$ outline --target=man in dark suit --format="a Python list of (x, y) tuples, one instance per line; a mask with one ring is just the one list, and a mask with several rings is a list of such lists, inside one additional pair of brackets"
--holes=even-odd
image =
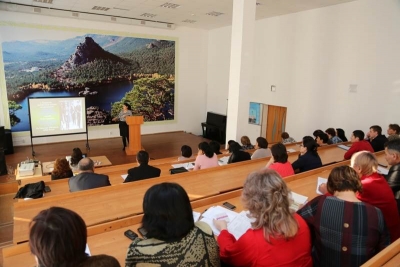
[(384, 144), (388, 141), (385, 135), (382, 135), (382, 129), (381, 127), (377, 125), (374, 125), (370, 127), (370, 130), (368, 135), (369, 139), (369, 141), (375, 152), (381, 151), (384, 150)]
[(78, 164), (79, 174), (70, 178), (69, 183), (70, 192), (74, 192), (83, 190), (96, 188), (106, 186), (110, 186), (109, 177), (106, 175), (98, 174), (94, 173), (94, 162), (89, 158), (87, 157), (80, 160)]
[(139, 166), (128, 170), (128, 175), (124, 182), (125, 183), (140, 180), (156, 177), (160, 177), (161, 170), (157, 168), (148, 165), (149, 159), (149, 155), (146, 151), (140, 150), (142, 151), (139, 151), (136, 157)]

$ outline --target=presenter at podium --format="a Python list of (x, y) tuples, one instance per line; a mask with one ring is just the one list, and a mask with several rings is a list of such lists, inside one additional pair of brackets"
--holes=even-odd
[(132, 113), (130, 104), (125, 102), (123, 105), (123, 108), (120, 112), (118, 116), (112, 119), (114, 121), (119, 121), (120, 136), (122, 137), (123, 146), (123, 150), (125, 150), (125, 148), (127, 145), (126, 141), (127, 139), (129, 144), (129, 128), (126, 122), (126, 117), (128, 116), (132, 116)]

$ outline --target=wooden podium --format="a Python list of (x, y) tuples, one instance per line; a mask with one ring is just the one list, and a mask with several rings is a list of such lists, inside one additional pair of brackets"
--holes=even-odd
[(141, 149), (142, 151), (141, 140), (141, 124), (143, 124), (144, 120), (143, 121), (143, 116), (127, 116), (126, 118), (126, 122), (129, 128), (129, 144), (127, 148), (125, 151), (127, 155), (136, 155)]

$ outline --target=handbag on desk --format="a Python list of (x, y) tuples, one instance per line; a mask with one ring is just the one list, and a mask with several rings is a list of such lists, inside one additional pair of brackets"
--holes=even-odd
[(43, 195), (45, 187), (45, 183), (43, 181), (39, 181), (41, 182), (31, 183), (27, 184), (19, 189), (14, 198), (32, 198), (34, 199), (43, 197)]
[(183, 167), (178, 167), (180, 168), (174, 168), (169, 170), (170, 172), (170, 174), (175, 174), (179, 173), (188, 172), (188, 171), (187, 169)]

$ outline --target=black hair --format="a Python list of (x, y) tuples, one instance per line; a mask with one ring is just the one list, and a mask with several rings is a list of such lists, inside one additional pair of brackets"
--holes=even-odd
[(359, 138), (360, 141), (364, 139), (365, 135), (363, 131), (361, 130), (354, 130), (353, 133), (354, 137)]
[(345, 134), (344, 130), (340, 128), (336, 128), (337, 135), (343, 142), (347, 142), (348, 140), (345, 135)]
[(332, 137), (336, 136), (336, 132), (334, 128), (327, 128), (325, 132), (329, 135), (333, 136)]
[(210, 146), (207, 142), (201, 142), (200, 144), (199, 142), (198, 149), (199, 149), (203, 151), (205, 155), (209, 158), (212, 158), (214, 154), (214, 153)]
[(272, 155), (274, 158), (274, 162), (286, 163), (288, 158), (287, 150), (285, 146), (281, 143), (277, 143), (273, 145), (272, 144), (271, 151)]
[(124, 104), (122, 104), (128, 108), (128, 110), (131, 110), (131, 106), (128, 102), (124, 102)]
[(144, 151), (145, 150), (140, 150), (137, 154), (136, 156), (137, 160), (138, 163), (141, 164), (148, 164), (149, 160), (149, 156), (148, 152)]
[(223, 154), (220, 151), (220, 143), (219, 143), (216, 141), (211, 141), (209, 144), (213, 152), (218, 155), (219, 154)]
[(377, 125), (374, 125), (369, 128), (378, 133), (378, 135), (381, 135), (382, 131), (382, 128), (381, 127)]
[(183, 157), (190, 158), (192, 155), (192, 151), (191, 147), (187, 145), (183, 145), (181, 148), (181, 154)]
[(324, 133), (322, 130), (318, 129), (313, 132), (313, 136), (316, 138), (319, 133)]
[(234, 142), (230, 144), (228, 149), (230, 153), (236, 152), (242, 149), (242, 147), (239, 143), (235, 142)]
[(263, 137), (258, 137), (256, 140), (257, 143), (259, 148), (267, 148), (268, 146), (268, 141)]
[(323, 132), (320, 132), (316, 134), (316, 138), (320, 137), (319, 138), (324, 142), (322, 143), (328, 144), (329, 140), (329, 138), (327, 134)]
[(145, 194), (143, 204), (143, 210), (144, 214), (142, 222), (143, 227), (147, 232), (146, 238), (154, 238), (168, 242), (178, 241), (189, 233), (194, 227), (194, 222), (192, 210), (188, 195), (184, 189), (179, 184), (173, 183), (163, 183), (152, 186)]
[(77, 165), (79, 162), (83, 157), (82, 150), (81, 152), (80, 148), (73, 148), (73, 150), (71, 156), (71, 160), (70, 158), (71, 165)]
[(395, 139), (391, 140), (385, 143), (384, 146), (389, 150), (393, 150), (400, 154), (400, 139)]
[(306, 149), (307, 147), (307, 152), (310, 152), (316, 155), (317, 155), (317, 144), (314, 139), (310, 136), (307, 136), (303, 137), (303, 145)]

